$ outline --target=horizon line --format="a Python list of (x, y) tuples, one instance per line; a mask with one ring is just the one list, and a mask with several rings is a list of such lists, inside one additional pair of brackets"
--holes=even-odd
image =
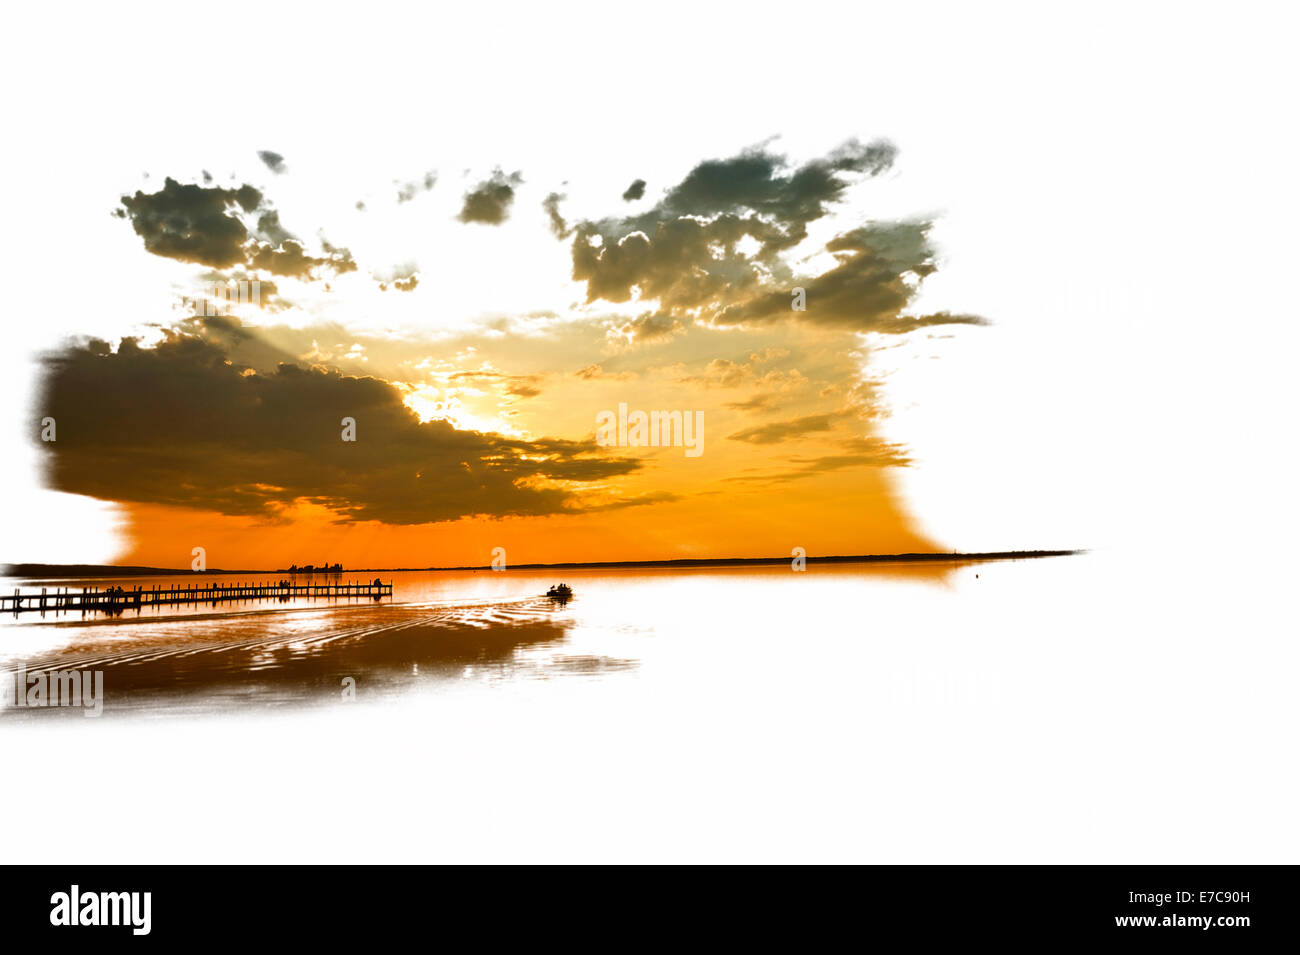
[[(785, 564), (792, 557), (669, 558), (648, 560), (537, 562), (510, 564), (500, 568), (487, 565), (431, 566), (419, 567), (358, 567), (337, 571), (315, 570), (311, 573), (373, 573), (477, 571), (482, 570), (502, 572), (512, 570), (654, 567), (692, 567)], [(115, 574), (130, 576), (163, 575), (214, 575), (290, 573), (288, 568), (260, 569), (229, 569), (213, 568), (200, 571), (181, 568), (165, 568), (136, 565), (90, 564), (12, 563), (0, 565), (4, 577), (56, 576), (59, 570), (70, 576), (111, 576)], [(1086, 549), (1040, 549), (984, 552), (911, 552), (891, 554), (804, 556), (805, 563), (846, 563), (1002, 560), (1073, 556), (1087, 553)]]

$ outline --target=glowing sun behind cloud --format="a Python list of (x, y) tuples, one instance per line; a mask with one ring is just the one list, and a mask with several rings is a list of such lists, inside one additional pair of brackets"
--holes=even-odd
[[(892, 491), (891, 470), (910, 465), (906, 448), (880, 440), (873, 425), (887, 411), (869, 369), (869, 342), (937, 326), (959, 329), (984, 323), (977, 315), (908, 311), (920, 282), (936, 269), (927, 220), (838, 222), (837, 213), (850, 191), (890, 168), (896, 155), (890, 143), (852, 141), (797, 165), (764, 146), (701, 162), (661, 193), (629, 188), (626, 209), (613, 216), (566, 218), (563, 193), (552, 191), (537, 205), (527, 234), (545, 243), (532, 264), (568, 259), (559, 285), (579, 299), (559, 306), (553, 296), (527, 311), (442, 322), (435, 264), (375, 264), (359, 249), (301, 239), (283, 223), (268, 189), (178, 182), (124, 197), (120, 212), (153, 255), (204, 268), (202, 275), (266, 282), (257, 326), (242, 313), (189, 316), (117, 344), (90, 338), (47, 356), (41, 403), (60, 420), (60, 439), (49, 474), (53, 487), (122, 504), (130, 518), (133, 562), (171, 565), (199, 537), (221, 567), (281, 566), (322, 550), (351, 567), (485, 564), (492, 547), (507, 546), (516, 562), (782, 555), (799, 546), (814, 554), (930, 550)], [(528, 176), (497, 170), (465, 192), (453, 225), (508, 283), (511, 266), (494, 244), (522, 212)], [(699, 456), (673, 446), (608, 446), (594, 439), (597, 418), (619, 406), (687, 414), (704, 422)], [(437, 192), (439, 179), (429, 173), (400, 205)], [(343, 419), (356, 421), (356, 441), (339, 438)], [(94, 426), (102, 414), (123, 424), (109, 432)]]

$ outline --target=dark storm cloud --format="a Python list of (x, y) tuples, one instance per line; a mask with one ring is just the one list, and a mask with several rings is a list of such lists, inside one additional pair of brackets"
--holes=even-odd
[[(915, 283), (934, 272), (933, 251), (928, 241), (929, 222), (897, 222), (867, 225), (829, 241), (825, 249), (837, 258), (837, 265), (821, 275), (802, 280), (807, 312), (799, 314), (818, 325), (866, 332), (899, 333), (933, 325), (954, 324), (986, 324), (979, 316), (942, 313), (913, 317), (900, 315), (915, 294)], [(720, 325), (753, 324), (789, 318), (792, 310), (791, 289), (764, 293), (725, 308), (714, 319)]]
[[(902, 317), (920, 279), (934, 271), (933, 252), (927, 241), (928, 223), (870, 224), (832, 240), (825, 248), (839, 264), (823, 275), (799, 276), (784, 255), (808, 237), (808, 225), (828, 214), (856, 181), (881, 174), (892, 165), (896, 150), (885, 140), (864, 144), (852, 139), (825, 156), (792, 168), (785, 157), (760, 146), (730, 158), (701, 161), (650, 210), (636, 215), (578, 222), (573, 225), (573, 279), (586, 283), (586, 301), (657, 300), (664, 315), (708, 324), (747, 325), (782, 319), (857, 331), (900, 332), (927, 325), (982, 322), (977, 317), (938, 313), (917, 318)], [(792, 289), (805, 288), (807, 310), (792, 311)]]
[(507, 176), (499, 167), (490, 178), (480, 183), (473, 189), (465, 193), (463, 207), (458, 216), (461, 222), (469, 223), (473, 222), (494, 225), (504, 222), (507, 217), (515, 195), (515, 188), (523, 182), (521, 174), (516, 172)]
[(273, 245), (278, 246), (285, 241), (296, 238), (281, 225), (278, 212), (274, 210), (268, 210), (259, 216), (257, 226), (257, 232)]
[(233, 189), (185, 184), (167, 177), (163, 189), (150, 195), (138, 190), (134, 196), (122, 196), (121, 203), (136, 232), (143, 240), (147, 250), (157, 255), (224, 269), (245, 262), (245, 243), (250, 239), (248, 229), (232, 211), (237, 208), (251, 214), (262, 202), (262, 192), (248, 185)]
[[(597, 482), (638, 469), (635, 459), (603, 457), (594, 441), (518, 440), (495, 434), (459, 430), (443, 420), (421, 423), (392, 384), (376, 378), (345, 376), (335, 369), (283, 363), (268, 375), (231, 361), (221, 338), (250, 337), (250, 332), (223, 322), (209, 326), (192, 324), (168, 331), (160, 343), (148, 349), (127, 337), (114, 352), (103, 340), (71, 346), (45, 359), (40, 407), (60, 423), (49, 474), (53, 487), (102, 499), (199, 508), (228, 514), (273, 517), (294, 501), (306, 499), (330, 508), (341, 520), (417, 524), (480, 514), (494, 516), (562, 513), (581, 508), (568, 491), (537, 484), (543, 480)], [(342, 418), (356, 419), (356, 442), (342, 441)]]
[(751, 210), (794, 230), (824, 215), (829, 205), (840, 200), (851, 182), (849, 174), (877, 175), (891, 166), (896, 154), (895, 146), (883, 140), (864, 145), (851, 139), (823, 158), (810, 161), (787, 175), (782, 174), (787, 165), (785, 157), (761, 148), (748, 151), (730, 159), (705, 161), (696, 166), (681, 183), (670, 190), (662, 204), (663, 208), (677, 214), (700, 215)]
[(263, 269), (278, 275), (309, 279), (319, 268), (328, 267), (338, 274), (356, 270), (356, 265), (348, 249), (335, 249), (326, 257), (317, 257), (309, 255), (301, 244), (295, 241), (285, 241), (277, 247), (265, 243), (259, 244), (249, 250), (247, 265), (252, 268)]
[[(650, 210), (634, 216), (578, 224), (573, 245), (573, 278), (587, 283), (587, 300), (627, 301), (634, 296), (657, 299), (670, 311), (715, 308), (752, 295), (763, 286), (762, 271), (782, 279), (790, 275), (778, 255), (806, 238), (808, 224), (824, 215), (841, 198), (857, 176), (875, 176), (890, 166), (895, 147), (882, 141), (864, 145), (850, 140), (827, 156), (790, 170), (785, 157), (760, 147), (728, 159), (701, 162)], [(741, 251), (742, 242), (758, 245), (752, 255)]]
[(273, 151), (266, 150), (257, 152), (259, 158), (273, 173), (278, 174), (284, 173), (286, 169), (283, 156)]
[(642, 179), (635, 179), (629, 186), (621, 196), (626, 201), (633, 201), (641, 199), (644, 195), (647, 183)]
[[(327, 255), (318, 258), (307, 253), (303, 244), (281, 225), (277, 212), (265, 205), (261, 191), (249, 185), (231, 188), (180, 183), (168, 177), (160, 191), (121, 197), (120, 215), (129, 219), (149, 253), (224, 270), (236, 266), (261, 269), (280, 275), (311, 279), (316, 271), (325, 267), (339, 274), (357, 268), (349, 250), (321, 243)], [(255, 230), (249, 230), (241, 215), (257, 216)]]

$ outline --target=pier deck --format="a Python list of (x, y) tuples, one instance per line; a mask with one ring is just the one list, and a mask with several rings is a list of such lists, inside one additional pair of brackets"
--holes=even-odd
[(294, 582), (262, 584), (243, 582), (227, 584), (215, 583), (198, 586), (175, 585), (168, 587), (162, 585), (126, 587), (41, 588), (39, 593), (14, 590), (13, 594), (0, 594), (0, 612), (57, 611), (114, 611), (167, 605), (200, 604), (216, 605), (226, 602), (260, 600), (323, 599), (328, 600), (377, 599), (393, 596), (393, 582), (389, 582), (309, 583)]

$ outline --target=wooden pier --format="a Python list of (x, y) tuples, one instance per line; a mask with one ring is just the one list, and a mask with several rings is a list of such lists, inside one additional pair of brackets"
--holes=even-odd
[(125, 588), (121, 587), (41, 588), (40, 592), (22, 593), (18, 588), (10, 595), (0, 594), (0, 612), (91, 611), (118, 613), (124, 610), (170, 605), (203, 604), (217, 605), (228, 602), (270, 600), (285, 602), (295, 599), (352, 600), (369, 599), (376, 600), (393, 595), (393, 581), (385, 583), (377, 579), (371, 582), (327, 583), (298, 583), (291, 580), (266, 584), (242, 582), (228, 584), (212, 583), (199, 586), (180, 585)]

